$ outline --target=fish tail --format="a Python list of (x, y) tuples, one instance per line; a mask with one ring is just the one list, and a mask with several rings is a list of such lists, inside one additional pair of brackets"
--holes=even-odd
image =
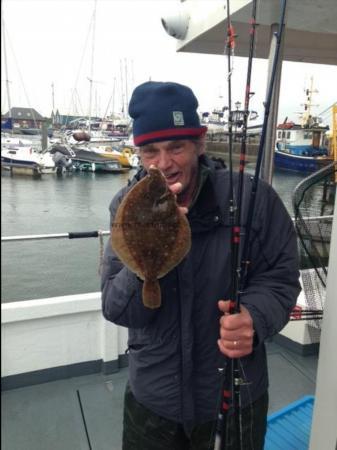
[(158, 280), (151, 280), (145, 279), (143, 286), (142, 292), (143, 302), (144, 306), (151, 309), (159, 308), (161, 304), (161, 295), (160, 286)]

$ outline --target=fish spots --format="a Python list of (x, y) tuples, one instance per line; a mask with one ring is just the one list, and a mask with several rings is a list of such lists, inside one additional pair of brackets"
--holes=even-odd
[(124, 197), (117, 211), (112, 227), (111, 238), (112, 248), (124, 264), (144, 281), (142, 297), (144, 305), (150, 308), (158, 308), (161, 303), (161, 294), (158, 279), (164, 276), (183, 260), (190, 249), (191, 243), (191, 233), (188, 221), (185, 215), (181, 214), (176, 203), (175, 197), (168, 188), (164, 177), (158, 169), (150, 167), (149, 174), (137, 183)]

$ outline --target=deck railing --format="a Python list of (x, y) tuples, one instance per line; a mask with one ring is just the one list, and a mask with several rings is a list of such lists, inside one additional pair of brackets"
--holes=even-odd
[[(70, 239), (93, 238), (97, 238), (106, 235), (110, 235), (110, 230), (94, 230), (96, 231), (73, 232), (64, 233), (48, 234), (27, 235), (1, 236), (1, 242), (27, 241), (37, 240), (52, 239)], [(328, 215), (326, 216), (309, 217), (304, 220), (309, 222), (330, 221), (334, 220), (332, 215)]]

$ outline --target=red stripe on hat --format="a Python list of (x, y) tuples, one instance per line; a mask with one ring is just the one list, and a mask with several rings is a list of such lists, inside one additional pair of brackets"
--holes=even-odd
[(170, 137), (184, 136), (188, 135), (193, 136), (199, 136), (207, 131), (207, 127), (204, 126), (199, 128), (189, 128), (169, 129), (152, 132), (144, 134), (134, 137), (134, 141), (135, 145), (139, 145), (143, 142), (152, 139)]

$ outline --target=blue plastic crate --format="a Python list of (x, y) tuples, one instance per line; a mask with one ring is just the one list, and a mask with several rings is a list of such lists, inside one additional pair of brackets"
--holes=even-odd
[(307, 450), (309, 447), (309, 443), (313, 409), (314, 400), (314, 396), (305, 396), (269, 416), (268, 421), (266, 438), (264, 450)]

